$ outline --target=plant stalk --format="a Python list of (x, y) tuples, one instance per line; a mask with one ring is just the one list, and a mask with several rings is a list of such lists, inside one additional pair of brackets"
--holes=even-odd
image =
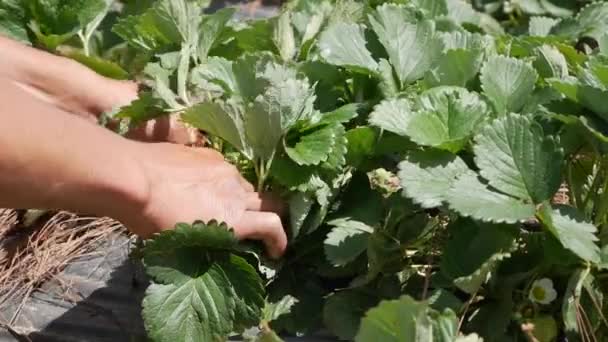
[(84, 53), (86, 56), (90, 56), (90, 53), (89, 40), (85, 35), (81, 29), (78, 33), (78, 37), (79, 37), (82, 43), (83, 47)]

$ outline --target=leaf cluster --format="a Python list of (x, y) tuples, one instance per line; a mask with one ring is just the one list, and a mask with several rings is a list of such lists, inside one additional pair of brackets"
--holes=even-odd
[[(556, 340), (557, 336), (586, 341), (608, 339), (606, 308), (608, 257), (608, 105), (608, 6), (605, 2), (462, 0), (361, 1), (343, 0), (290, 1), (273, 18), (237, 20), (233, 8), (207, 14), (205, 2), (181, 0), (127, 1), (118, 10), (113, 3), (84, 0), (48, 7), (41, 1), (6, 1), (0, 5), (0, 32), (73, 58), (104, 74), (139, 79), (145, 86), (138, 100), (108, 115), (131, 126), (161, 115), (178, 114), (182, 121), (199, 129), (259, 190), (281, 192), (290, 211), (285, 224), (290, 242), (285, 258), (277, 264), (236, 240), (228, 228), (216, 222), (180, 224), (144, 243), (142, 260), (152, 281), (144, 301), (143, 316), (152, 341), (218, 341), (236, 333), (252, 341), (281, 341), (279, 336), (311, 334), (326, 330), (340, 340), (371, 341), (473, 341)], [(558, 295), (549, 305), (533, 301), (529, 295), (536, 280), (550, 278)], [(521, 330), (531, 322), (534, 330)]]

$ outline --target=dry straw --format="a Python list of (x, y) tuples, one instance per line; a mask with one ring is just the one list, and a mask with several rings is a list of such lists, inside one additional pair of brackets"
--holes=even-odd
[(110, 236), (124, 231), (123, 227), (112, 219), (103, 218), (80, 217), (67, 212), (54, 213), (51, 218), (39, 224), (28, 227), (20, 226), (16, 212), (12, 210), (0, 209), (0, 308), (17, 305), (17, 309), (12, 313), (11, 317), (3, 317), (0, 313), (0, 324), (11, 326), (16, 322), (23, 306), (35, 291), (45, 282), (52, 279), (71, 262), (78, 258), (102, 252), (98, 250), (101, 243)]

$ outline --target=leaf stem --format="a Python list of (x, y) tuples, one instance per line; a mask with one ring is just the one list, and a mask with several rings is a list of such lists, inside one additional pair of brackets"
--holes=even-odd
[(596, 201), (594, 204), (594, 224), (599, 225), (603, 222), (607, 212), (608, 212), (608, 173), (606, 167), (605, 159), (602, 159), (601, 167), (598, 173), (604, 177), (604, 181), (601, 189), (601, 194), (598, 192), (596, 195)]
[(262, 159), (258, 159), (253, 163), (255, 174), (256, 172), (257, 182), (256, 191), (259, 193), (263, 192), (265, 186), (265, 182), (268, 175), (268, 171), (270, 167), (270, 162), (272, 161), (266, 162)]
[(82, 42), (84, 53), (86, 56), (90, 56), (90, 51), (88, 39), (83, 33), (83, 30), (79, 30), (78, 32), (78, 36)]
[(582, 207), (580, 209), (585, 213), (590, 199), (592, 196), (596, 194), (598, 186), (600, 185), (600, 175), (601, 169), (600, 169), (596, 171), (593, 182), (586, 195), (582, 203)]
[(573, 178), (572, 169), (574, 167), (574, 163), (572, 159), (568, 164), (566, 168), (566, 176), (567, 180), (566, 181), (568, 185), (568, 190), (570, 191), (570, 195), (572, 203), (574, 207), (578, 208), (581, 203), (580, 193), (579, 195), (578, 189), (575, 189)]
[(458, 332), (460, 331), (465, 318), (470, 306), (474, 300), (477, 295), (477, 292), (479, 291), (474, 291), (476, 292), (472, 294), (470, 298), (465, 304), (461, 317), (458, 324), (457, 331)]
[(78, 31), (78, 35), (81, 40), (83, 45), (83, 49), (86, 56), (90, 56), (90, 41), (92, 36), (95, 32), (103, 20), (107, 15), (110, 9), (110, 8), (114, 1), (106, 1), (106, 6), (104, 10), (87, 25), (85, 27)]
[(427, 265), (425, 265), (425, 274), (423, 291), (421, 296), (421, 300), (426, 300), (430, 283), (430, 279), (432, 272), (432, 258), (430, 255), (427, 260)]

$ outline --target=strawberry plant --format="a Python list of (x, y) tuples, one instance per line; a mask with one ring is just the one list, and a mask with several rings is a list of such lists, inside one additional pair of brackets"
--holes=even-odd
[(222, 152), (261, 191), (279, 191), (290, 209), (285, 224), (291, 244), (281, 262), (269, 262), (255, 245), (238, 242), (228, 226), (215, 222), (182, 223), (142, 244), (143, 263), (152, 282), (145, 296), (142, 315), (151, 341), (222, 341), (235, 333), (251, 341), (281, 341), (279, 336), (312, 335), (324, 330), (341, 341), (600, 341), (608, 339), (608, 163), (608, 104), (608, 3), (578, 1), (481, 1), (443, 0), (377, 1), (323, 0), (286, 2), (276, 17), (239, 21), (231, 8), (207, 14), (205, 1), (170, 0), (117, 2), (97, 0), (53, 2), (13, 0), (0, 4), (0, 30), (6, 35), (75, 59), (108, 76), (136, 78), (144, 85), (138, 100), (105, 116), (107, 120), (121, 121), (123, 129), (161, 115), (178, 114), (182, 121), (205, 132), (213, 147)]

